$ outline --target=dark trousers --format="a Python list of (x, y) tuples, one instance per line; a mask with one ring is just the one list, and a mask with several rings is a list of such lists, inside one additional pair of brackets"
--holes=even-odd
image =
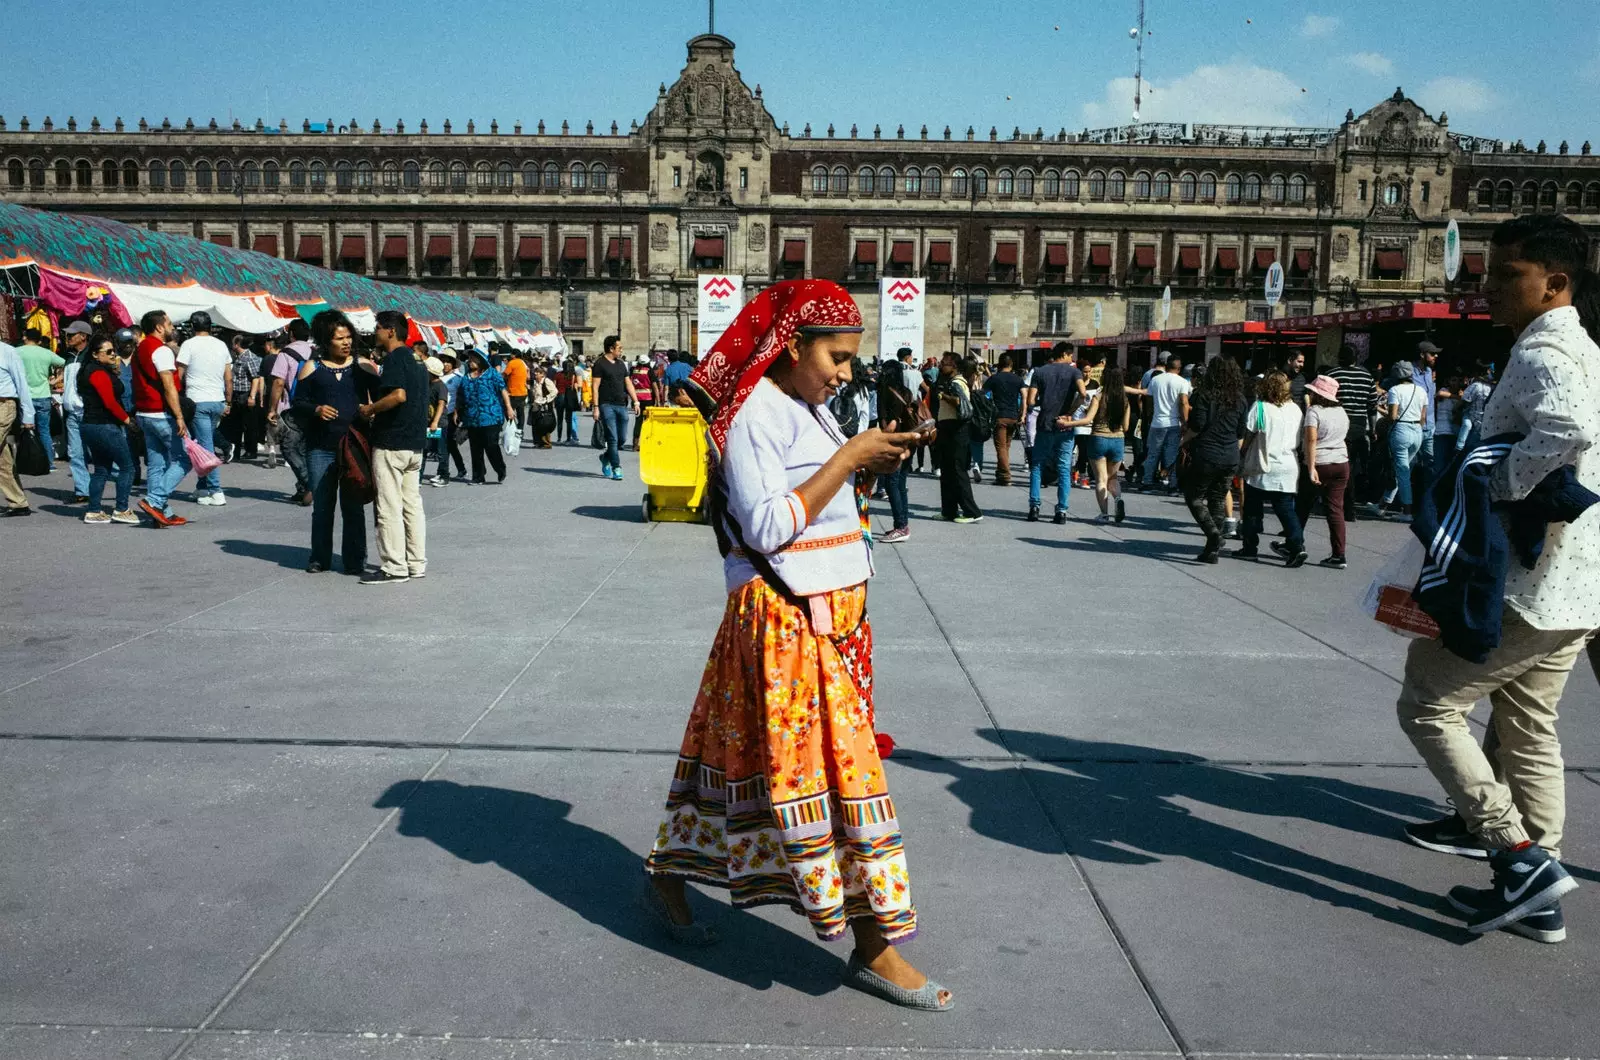
[(896, 471), (880, 478), (888, 498), (892, 514), (893, 528), (898, 529), (907, 527), (909, 518), (908, 487), (908, 478), (910, 470), (910, 463), (909, 459), (900, 464)]
[(365, 567), (367, 551), (363, 504), (348, 491), (341, 488), (337, 453), (331, 450), (309, 449), (306, 453), (313, 497), (311, 554), (310, 561), (321, 564), (325, 569), (332, 567), (333, 530), (336, 514), (342, 522), (341, 548), (340, 552), (342, 569), (348, 573), (361, 573)]
[(228, 415), (220, 422), (220, 433), (233, 450), (233, 458), (254, 459), (257, 455), (258, 447), (264, 436), (265, 412), (259, 405), (251, 405), (245, 397), (237, 397), (230, 402)]
[(1296, 513), (1294, 492), (1285, 491), (1267, 491), (1246, 485), (1244, 492), (1244, 516), (1241, 528), (1241, 535), (1245, 551), (1254, 552), (1258, 549), (1260, 537), (1264, 530), (1264, 509), (1269, 504), (1286, 533), (1286, 546), (1293, 552), (1302, 551), (1304, 543), (1302, 527)]
[(506, 476), (506, 467), (500, 447), (502, 425), (479, 426), (468, 426), (468, 433), (472, 466), (472, 481), (482, 483), (486, 481), (485, 456), (496, 472), (499, 480), (503, 481)]
[[(451, 463), (455, 466), (455, 476), (463, 480), (466, 476), (466, 466), (460, 446), (460, 436), (458, 431), (465, 429), (459, 427), (453, 414), (442, 422), (442, 427)], [(440, 466), (441, 477), (449, 479), (448, 468), (442, 460)]]
[(1216, 465), (1194, 459), (1183, 477), (1183, 490), (1186, 503), (1196, 523), (1206, 535), (1208, 550), (1219, 550), (1223, 541), (1223, 525), (1225, 518), (1225, 501), (1233, 479), (1237, 473), (1237, 467)]
[(1373, 497), (1370, 480), (1371, 447), (1365, 422), (1352, 420), (1346, 439), (1349, 461), (1349, 484), (1345, 493), (1344, 510), (1346, 521), (1354, 521), (1358, 518), (1357, 505), (1370, 501)]
[(967, 425), (961, 421), (947, 420), (940, 423), (934, 447), (934, 459), (940, 475), (941, 511), (947, 519), (962, 515), (975, 518), (982, 514), (973, 497), (968, 469), (970, 461), (970, 434)]
[(1319, 464), (1316, 469), (1320, 484), (1317, 488), (1322, 496), (1331, 544), (1331, 556), (1344, 557), (1346, 547), (1346, 519), (1345, 515), (1347, 492), (1351, 476), (1351, 465), (1347, 462), (1338, 464)]
[(512, 407), (513, 413), (519, 432), (525, 431), (526, 423), (526, 416), (527, 396), (509, 396)]

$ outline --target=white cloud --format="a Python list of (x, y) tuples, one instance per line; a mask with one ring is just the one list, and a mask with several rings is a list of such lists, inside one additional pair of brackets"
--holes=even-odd
[(1394, 72), (1394, 65), (1392, 61), (1382, 54), (1374, 52), (1360, 52), (1345, 56), (1345, 62), (1373, 76), (1382, 76)]
[[(1146, 81), (1141, 121), (1200, 122), (1264, 125), (1296, 125), (1304, 116), (1298, 113), (1305, 95), (1300, 84), (1281, 71), (1236, 61), (1228, 64), (1203, 66), (1171, 82)], [(1103, 99), (1082, 105), (1083, 124), (1090, 127), (1122, 125), (1130, 121), (1134, 89), (1134, 78), (1118, 78), (1108, 82)]]
[(1452, 76), (1443, 76), (1430, 81), (1423, 86), (1416, 98), (1423, 107), (1436, 115), (1441, 110), (1449, 112), (1470, 113), (1486, 111), (1496, 106), (1499, 100), (1495, 93), (1483, 82), (1476, 79)]
[(1325, 15), (1307, 14), (1301, 24), (1299, 31), (1301, 36), (1307, 38), (1315, 38), (1328, 36), (1332, 34), (1339, 28), (1341, 21), (1338, 17)]

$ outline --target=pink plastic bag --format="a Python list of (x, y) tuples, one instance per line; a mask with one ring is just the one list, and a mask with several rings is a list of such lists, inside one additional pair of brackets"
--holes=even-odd
[(184, 448), (197, 477), (202, 477), (221, 465), (221, 459), (203, 446), (192, 435), (184, 440)]

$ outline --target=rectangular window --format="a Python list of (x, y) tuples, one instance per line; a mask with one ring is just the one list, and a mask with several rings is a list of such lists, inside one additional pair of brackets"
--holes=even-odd
[(1358, 201), (1365, 202), (1368, 197), (1368, 183), (1364, 178), (1358, 181)]
[(1271, 320), (1273, 310), (1271, 306), (1264, 304), (1254, 304), (1249, 307), (1248, 314), (1248, 319), (1252, 321), (1258, 321), (1263, 322)]
[(1048, 335), (1063, 334), (1066, 330), (1066, 301), (1042, 301), (1039, 328), (1039, 333)]
[(680, 188), (682, 185), (682, 171), (681, 167), (673, 166), (671, 173), (671, 186), (674, 188)]
[(566, 326), (579, 328), (587, 326), (587, 294), (569, 294), (565, 298)]
[(1129, 333), (1147, 332), (1151, 330), (1153, 322), (1153, 304), (1149, 302), (1133, 302), (1128, 305), (1126, 326), (1124, 330)]
[(572, 339), (568, 342), (573, 358), (582, 359), (584, 355), (584, 340), (580, 339)]
[(748, 188), (748, 168), (744, 167), (740, 167), (738, 171), (738, 185), (741, 190)]
[(1206, 327), (1211, 325), (1213, 317), (1213, 306), (1209, 304), (1190, 304), (1188, 312), (1188, 327)]
[(1431, 182), (1423, 181), (1421, 184), (1421, 201), (1424, 205), (1430, 202), (1431, 192)]
[(983, 329), (987, 322), (987, 301), (983, 298), (968, 298), (966, 308), (965, 323), (971, 326), (975, 331)]

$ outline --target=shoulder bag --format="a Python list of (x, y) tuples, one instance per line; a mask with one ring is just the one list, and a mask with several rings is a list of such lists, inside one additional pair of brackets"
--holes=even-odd
[(1268, 474), (1271, 469), (1267, 445), (1266, 415), (1264, 403), (1258, 401), (1252, 410), (1256, 423), (1251, 441), (1245, 452), (1241, 467), (1240, 475), (1246, 478)]

